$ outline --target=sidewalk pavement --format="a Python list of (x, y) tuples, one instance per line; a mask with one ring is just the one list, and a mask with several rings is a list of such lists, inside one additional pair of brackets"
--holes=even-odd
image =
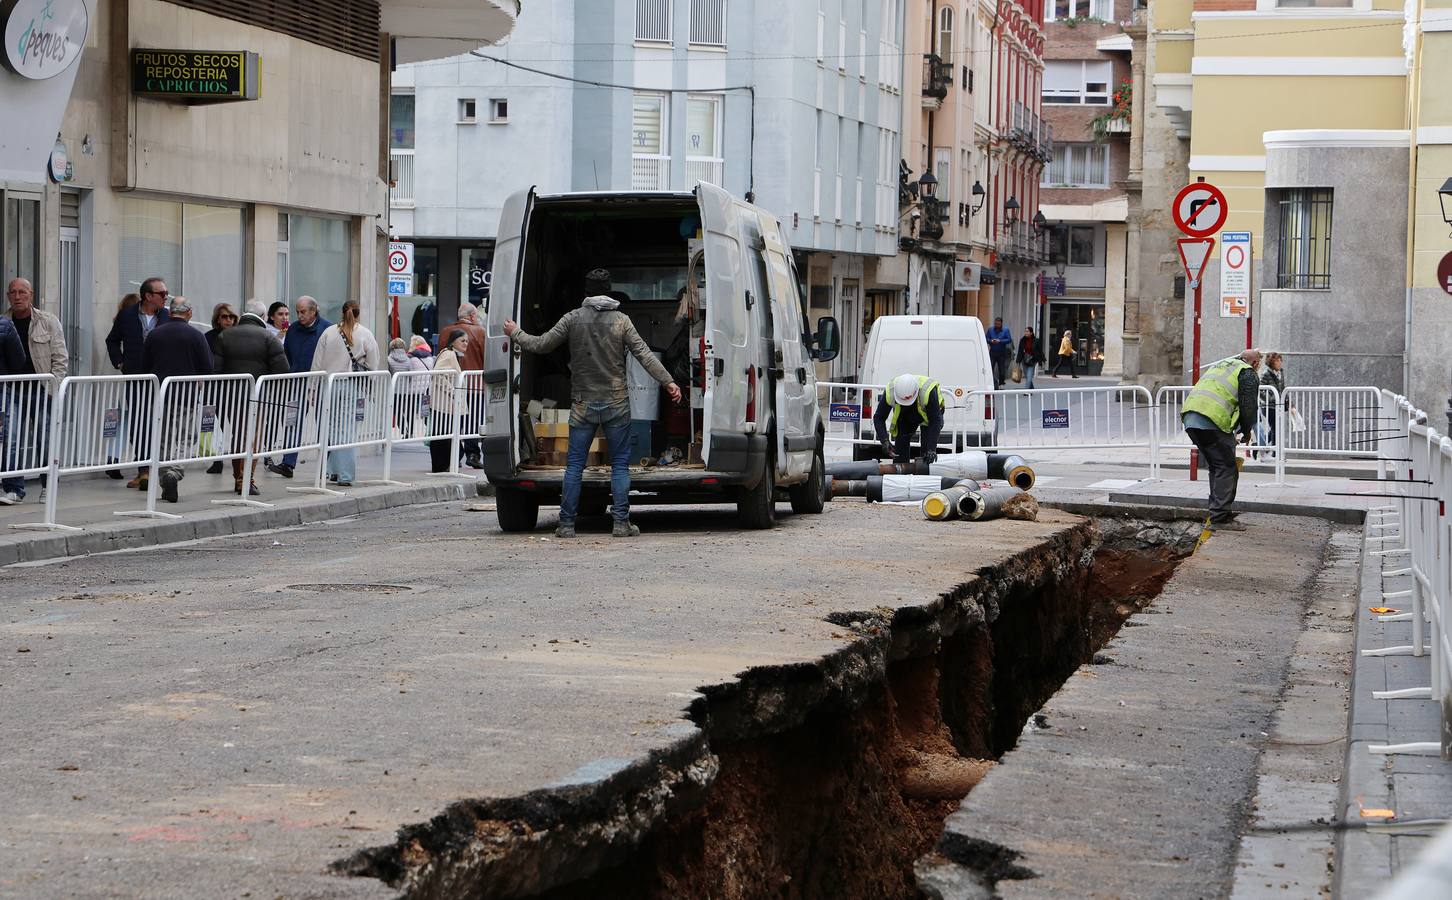
[[(205, 463), (189, 465), (179, 487), (179, 501), (174, 504), (157, 499), (156, 510), (179, 518), (122, 516), (116, 513), (145, 510), (147, 492), (125, 488), (126, 481), (135, 476), (135, 467), (123, 470), (124, 480), (113, 480), (101, 472), (60, 478), (56, 521), (80, 530), (38, 530), (0, 527), (0, 565), (249, 532), (331, 519), (377, 509), (473, 497), (484, 476), (465, 467), (460, 476), (429, 475), (430, 459), (426, 447), (409, 445), (394, 448), (391, 477), (396, 484), (382, 483), (383, 453), (359, 450), (356, 486), (320, 493), (288, 491), (315, 485), (318, 453), (304, 453), (292, 480), (268, 472), (259, 461), (255, 478), (262, 493), (254, 498), (270, 507), (214, 503), (219, 500), (237, 500), (230, 462), (224, 462), (223, 474), (207, 475)], [(38, 478), (27, 480), (27, 498), (20, 504), (0, 508), (0, 526), (39, 523), (45, 518)]]

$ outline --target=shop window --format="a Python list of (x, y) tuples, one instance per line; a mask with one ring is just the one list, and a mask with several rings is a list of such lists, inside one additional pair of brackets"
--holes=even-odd
[(1042, 102), (1049, 104), (1109, 105), (1109, 86), (1112, 76), (1112, 63), (1106, 60), (1082, 61), (1050, 60), (1045, 63), (1042, 85)]
[(1333, 193), (1331, 189), (1291, 189), (1277, 192), (1279, 234), (1277, 270), (1277, 287), (1293, 289), (1329, 289)]
[(119, 294), (134, 293), (147, 278), (158, 277), (165, 279), (173, 295), (185, 296), (192, 303), (195, 321), (210, 321), (212, 308), (223, 301), (238, 308), (243, 301), (245, 248), (244, 211), (240, 208), (129, 197), (121, 200), (121, 232), (119, 246)]
[(481, 315), (487, 311), (492, 274), (493, 248), (466, 248), (461, 253), (461, 266), (460, 281), (462, 288), (460, 300), (471, 303), (479, 308)]
[(293, 297), (307, 295), (315, 298), (321, 314), (331, 322), (339, 321), (342, 304), (352, 296), (352, 268), (350, 222), (346, 220), (293, 214), (289, 219), (289, 284)]
[(3, 282), (7, 283), (12, 279), (18, 277), (24, 278), (35, 284), (39, 282), (40, 204), (38, 199), (10, 196), (5, 196), (3, 218), (0, 222), (0, 240), (3, 244)]

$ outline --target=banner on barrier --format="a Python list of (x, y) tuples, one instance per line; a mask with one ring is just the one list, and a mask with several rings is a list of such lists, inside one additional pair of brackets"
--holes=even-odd
[(1337, 430), (1337, 411), (1334, 409), (1326, 409), (1321, 411), (1321, 431), (1326, 432), (1333, 432)]
[(829, 411), (829, 420), (833, 422), (857, 422), (863, 418), (861, 406), (857, 404), (841, 403), (831, 403)]
[(102, 430), (102, 434), (103, 438), (108, 440), (116, 438), (118, 434), (121, 417), (121, 408), (110, 408), (103, 411)]
[(1064, 409), (1043, 409), (1042, 414), (1042, 427), (1046, 429), (1068, 429), (1070, 425), (1070, 409)]

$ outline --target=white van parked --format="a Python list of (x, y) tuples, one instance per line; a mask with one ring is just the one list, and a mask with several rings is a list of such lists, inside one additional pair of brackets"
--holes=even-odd
[[(690, 400), (688, 408), (666, 408), (657, 419), (634, 423), (644, 448), (636, 462), (675, 447), (682, 459), (662, 465), (632, 465), (632, 500), (735, 501), (742, 523), (755, 529), (772, 527), (780, 488), (797, 512), (820, 513), (827, 498), (823, 456), (824, 426), (818, 405), (814, 362), (836, 358), (841, 337), (836, 319), (822, 317), (810, 333), (791, 253), (775, 216), (704, 182), (690, 193), (636, 192), (538, 195), (531, 189), (511, 196), (503, 208), (494, 259), (483, 379), (487, 386), (486, 425), (481, 447), (485, 471), (497, 491), (497, 518), (503, 531), (526, 531), (536, 527), (540, 503), (559, 503), (565, 467), (558, 453), (539, 450), (530, 402), (557, 409), (569, 408), (572, 397), (567, 347), (546, 355), (524, 354), (502, 332), (507, 317), (532, 334), (541, 334), (584, 299), (584, 273), (598, 266), (611, 270), (614, 295), (648, 344), (660, 351)], [(609, 465), (585, 471), (580, 510), (602, 510), (610, 489)]]
[[(971, 391), (991, 391), (994, 385), (985, 330), (979, 318), (968, 316), (925, 315), (919, 316), (898, 315), (881, 317), (872, 322), (859, 383), (882, 385), (903, 374), (927, 376), (941, 382), (946, 412), (940, 446), (955, 453), (967, 446), (992, 446), (997, 432), (990, 402)], [(870, 411), (862, 435), (869, 440), (873, 439)], [(875, 448), (858, 446), (858, 456), (875, 454)]]

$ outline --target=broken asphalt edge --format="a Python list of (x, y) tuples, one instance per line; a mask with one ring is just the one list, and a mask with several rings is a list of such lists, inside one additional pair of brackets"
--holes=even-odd
[(267, 509), (253, 508), (220, 510), (189, 514), (180, 519), (106, 523), (87, 527), (82, 531), (45, 533), (29, 539), (0, 545), (0, 566), (171, 544), (216, 537), (244, 534), (302, 525), (398, 507), (466, 499), (468, 486), (463, 483), (438, 482), (385, 488), (329, 499)]
[(548, 786), (514, 797), (457, 800), (427, 822), (402, 826), (392, 844), (369, 848), (333, 863), (330, 870), (339, 875), (375, 877), (411, 898), (513, 898), (530, 896), (583, 879), (623, 862), (667, 819), (703, 804), (720, 767), (712, 747), (777, 734), (804, 723), (812, 713), (860, 709), (874, 687), (887, 682), (889, 664), (937, 653), (942, 639), (979, 624), (991, 624), (999, 618), (1000, 601), (1017, 591), (1034, 590), (1088, 563), (1102, 539), (1092, 520), (1071, 521), (1038, 543), (979, 570), (935, 597), (891, 607), (831, 613), (825, 620), (852, 633), (848, 642), (815, 660), (748, 668), (729, 681), (701, 687), (672, 730), (677, 732), (666, 747), (621, 764), (594, 780)]

